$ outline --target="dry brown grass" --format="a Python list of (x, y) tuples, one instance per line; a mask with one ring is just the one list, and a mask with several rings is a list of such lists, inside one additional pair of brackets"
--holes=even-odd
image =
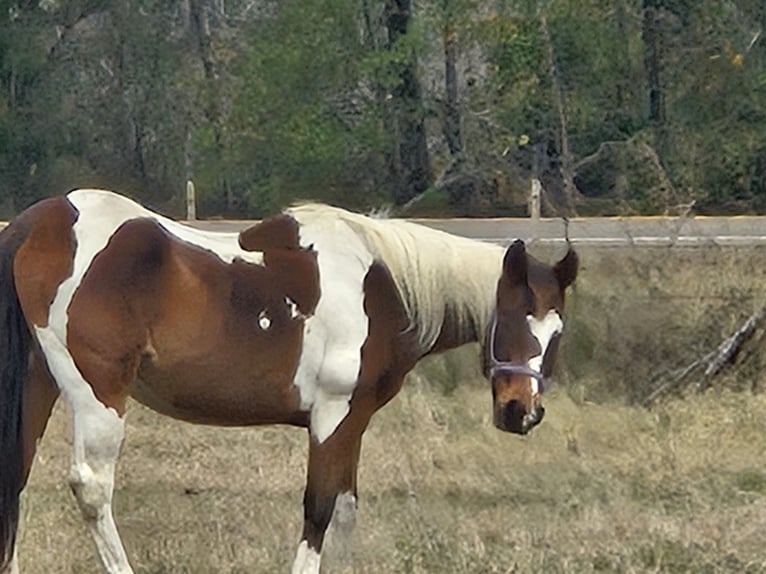
[[(667, 400), (650, 411), (625, 404), (655, 369), (672, 368), (719, 341), (762, 300), (766, 285), (766, 250), (736, 250), (733, 262), (721, 252), (672, 252), (663, 262), (656, 251), (630, 253), (595, 250), (583, 253), (583, 271), (572, 306), (560, 385), (547, 400), (546, 421), (527, 438), (496, 432), (490, 421), (490, 392), (475, 375), (475, 347), (420, 366), (399, 396), (376, 416), (365, 438), (360, 471), (360, 509), (351, 552), (340, 552), (338, 541), (330, 539), (325, 571), (338, 573), (680, 572), (766, 572), (766, 396), (724, 388)], [(197, 427), (162, 418), (133, 403), (130, 410), (127, 441), (119, 468), (114, 512), (135, 570), (140, 573), (287, 572), (300, 534), (306, 443), (305, 432), (290, 428), (224, 429)], [(59, 407), (43, 442), (25, 501), (24, 526), (20, 538), (21, 567), (25, 574), (99, 573), (96, 555), (65, 482), (69, 452), (67, 414)], [(742, 370), (758, 356), (753, 348), (740, 362)], [(750, 369), (753, 382), (764, 378), (756, 369)]]

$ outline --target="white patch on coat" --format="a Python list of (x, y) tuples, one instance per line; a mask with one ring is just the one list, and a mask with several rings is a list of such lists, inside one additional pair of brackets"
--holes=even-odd
[(321, 555), (313, 549), (309, 547), (307, 541), (303, 540), (299, 545), (294, 562), (292, 567), (291, 574), (319, 574), (320, 570)]
[(285, 303), (289, 308), (291, 320), (303, 316), (299, 309), (297, 304), (293, 300), (288, 297), (285, 297)]
[(350, 227), (337, 218), (327, 217), (314, 220), (310, 225), (301, 225), (299, 231), (301, 247), (312, 245), (316, 251), (319, 270), (321, 297), (313, 315), (305, 321), (303, 349), (294, 381), (300, 392), (302, 408), (311, 412), (310, 423), (311, 432), (318, 442), (324, 442), (338, 427), (349, 412), (349, 402), (358, 379), (361, 365), (361, 349), (368, 336), (368, 318), (363, 309), (364, 296), (363, 287), (364, 278), (373, 262), (373, 257)]
[[(197, 229), (172, 220), (153, 212), (128, 198), (109, 191), (89, 189), (79, 189), (69, 193), (66, 197), (78, 210), (80, 215), (74, 227), (81, 221), (87, 221), (89, 240), (91, 235), (102, 235), (103, 244), (98, 251), (103, 247), (119, 226), (130, 219), (141, 218), (149, 218), (155, 220), (172, 235), (183, 241), (207, 250), (218, 256), (222, 261), (229, 263), (238, 258), (250, 263), (263, 264), (263, 252), (243, 250), (239, 245), (239, 233), (213, 232)], [(98, 243), (98, 238), (92, 237), (93, 242)]]
[[(531, 331), (538, 341), (542, 352), (529, 360), (529, 366), (533, 369), (539, 372), (542, 367), (542, 362), (546, 351), (552, 339), (563, 330), (563, 322), (559, 313), (552, 308), (540, 321), (533, 316), (528, 316), (527, 319)], [(531, 378), (533, 394), (539, 394), (539, 383), (537, 379)]]
[(262, 330), (268, 330), (271, 325), (271, 319), (268, 314), (266, 310), (262, 310), (259, 314), (258, 320), (259, 326)]

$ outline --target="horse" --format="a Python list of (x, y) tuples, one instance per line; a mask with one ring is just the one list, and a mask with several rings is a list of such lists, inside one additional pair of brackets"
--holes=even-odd
[(475, 341), (484, 342), (487, 371), (492, 383), (496, 427), (523, 435), (541, 420), (540, 386), (555, 361), (555, 342), (561, 330), (564, 294), (577, 275), (577, 256), (571, 248), (552, 268), (533, 260), (518, 241), (508, 248), (458, 237), (402, 220), (375, 219), (322, 204), (293, 206), (238, 233), (206, 232), (166, 218), (124, 196), (104, 190), (81, 189), (38, 202), (18, 215), (0, 234), (0, 572), (18, 572), (16, 538), (20, 497), (55, 401), (61, 395), (69, 405), (73, 423), (72, 454), (68, 482), (94, 540), (103, 569), (109, 574), (133, 573), (112, 515), (115, 467), (123, 441), (127, 401), (130, 396), (159, 413), (193, 423), (228, 426), (283, 424), (306, 428), (309, 442), (303, 529), (292, 568), (293, 574), (319, 574), (323, 540), (334, 513), (337, 520), (352, 520), (357, 507), (357, 472), (362, 436), (373, 414), (398, 394), (405, 376), (422, 357)]

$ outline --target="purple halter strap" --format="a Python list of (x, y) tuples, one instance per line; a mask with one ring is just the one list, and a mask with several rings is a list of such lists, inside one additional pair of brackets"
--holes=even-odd
[(543, 393), (543, 385), (545, 378), (541, 372), (531, 368), (528, 364), (509, 361), (501, 361), (496, 358), (494, 348), (495, 335), (497, 324), (497, 317), (495, 313), (493, 320), (491, 329), (489, 345), (490, 363), (491, 364), (490, 375), (493, 378), (497, 376), (521, 375), (535, 378), (540, 384), (540, 393)]

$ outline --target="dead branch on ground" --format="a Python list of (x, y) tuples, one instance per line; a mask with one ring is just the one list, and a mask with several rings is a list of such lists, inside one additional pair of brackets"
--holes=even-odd
[(731, 362), (746, 341), (750, 339), (758, 327), (766, 317), (766, 304), (752, 314), (734, 334), (727, 338), (714, 350), (683, 368), (658, 381), (653, 391), (641, 402), (645, 407), (649, 407), (661, 397), (692, 383), (694, 379), (689, 378), (691, 374), (704, 365), (705, 369), (701, 379), (697, 384), (697, 392), (703, 392), (712, 386), (714, 378), (718, 375), (725, 365)]

